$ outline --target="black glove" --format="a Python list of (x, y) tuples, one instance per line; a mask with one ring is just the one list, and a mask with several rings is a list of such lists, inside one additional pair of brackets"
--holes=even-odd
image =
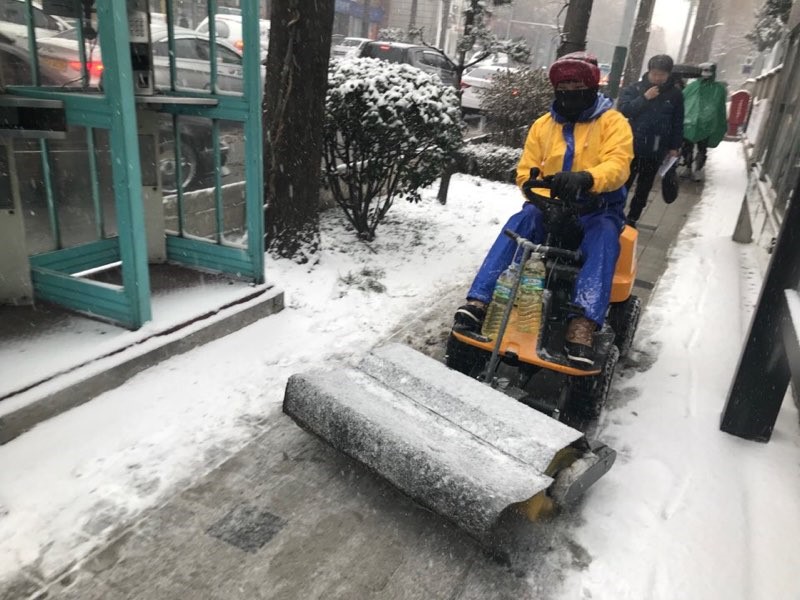
[(566, 201), (575, 201), (579, 195), (590, 190), (594, 183), (592, 175), (586, 171), (575, 172), (565, 171), (554, 174), (551, 181), (551, 191), (553, 196), (560, 198)]
[(460, 306), (454, 317), (454, 327), (457, 331), (480, 332), (486, 312), (485, 308), (470, 303)]

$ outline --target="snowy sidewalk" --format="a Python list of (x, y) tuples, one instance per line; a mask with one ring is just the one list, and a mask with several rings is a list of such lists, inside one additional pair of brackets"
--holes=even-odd
[[(287, 376), (314, 363), (351, 357), (390, 335), (434, 350), (452, 313), (451, 290), (464, 288), (503, 221), (518, 208), (520, 197), (513, 187), (457, 176), (447, 207), (437, 206), (431, 191), (420, 206), (398, 203), (372, 254), (325, 220), (325, 250), (318, 266), (271, 264), (271, 277), (286, 290), (286, 311), (139, 375), (127, 385), (44, 424), (0, 449), (3, 471), (0, 475), (0, 548), (0, 598), (25, 598), (48, 586), (48, 598), (442, 598), (743, 599), (794, 597), (794, 573), (800, 565), (789, 545), (800, 533), (797, 415), (787, 401), (770, 445), (751, 444), (718, 432), (717, 423), (759, 281), (747, 248), (729, 241), (743, 191), (740, 147), (725, 143), (711, 154), (708, 182), (652, 299), (637, 342), (637, 357), (619, 376), (601, 437), (621, 452), (617, 466), (591, 490), (575, 515), (565, 515), (539, 533), (538, 543), (511, 571), (487, 559), (472, 540), (332, 451), (277, 412)], [(653, 248), (664, 243), (656, 234), (680, 216), (681, 206), (654, 202), (642, 222), (655, 225)], [(686, 189), (683, 207), (697, 202)], [(396, 320), (405, 314), (418, 317), (404, 324)]]
[(719, 432), (719, 421), (761, 284), (754, 245), (740, 245), (731, 241), (744, 189), (741, 146), (726, 142), (710, 153), (706, 189), (670, 257), (670, 263), (641, 324), (638, 339), (639, 367), (623, 371), (601, 435), (622, 454), (614, 468), (587, 498), (582, 513), (585, 523), (575, 529), (575, 538), (593, 559), (584, 571), (573, 573), (564, 584), (563, 598), (642, 599), (751, 600), (800, 597), (800, 557), (793, 546), (800, 535), (800, 472), (797, 468), (800, 450), (797, 409), (787, 397), (770, 443), (761, 445)]

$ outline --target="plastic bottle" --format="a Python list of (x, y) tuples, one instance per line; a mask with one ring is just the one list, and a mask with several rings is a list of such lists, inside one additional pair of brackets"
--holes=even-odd
[(518, 276), (519, 264), (512, 262), (510, 266), (498, 277), (494, 290), (492, 299), (488, 307), (481, 334), (490, 339), (496, 339), (499, 332), (505, 310), (511, 295), (514, 284)]
[(541, 323), (544, 287), (546, 271), (541, 255), (533, 253), (522, 269), (519, 291), (517, 297), (517, 330), (523, 333), (538, 333)]

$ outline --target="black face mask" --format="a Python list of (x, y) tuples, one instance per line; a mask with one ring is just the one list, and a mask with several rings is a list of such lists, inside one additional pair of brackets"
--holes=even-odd
[(569, 121), (576, 121), (581, 114), (593, 105), (597, 98), (597, 89), (584, 89), (582, 90), (560, 90), (555, 91), (555, 110), (565, 119)]

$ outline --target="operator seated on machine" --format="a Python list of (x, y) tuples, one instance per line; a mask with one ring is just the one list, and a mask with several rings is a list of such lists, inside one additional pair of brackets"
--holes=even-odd
[[(551, 177), (551, 195), (568, 201), (588, 201), (586, 193), (599, 195), (599, 209), (580, 215), (583, 236), (580, 248), (585, 261), (576, 280), (573, 303), (583, 308), (584, 314), (572, 317), (567, 328), (564, 351), (569, 361), (579, 368), (592, 368), (594, 364), (593, 333), (603, 324), (609, 303), (612, 281), (620, 249), (619, 238), (625, 219), (623, 211), (626, 199), (625, 183), (629, 177), (633, 151), (633, 137), (627, 118), (612, 108), (612, 100), (598, 92), (600, 73), (595, 56), (582, 52), (575, 52), (557, 59), (549, 68), (549, 77), (555, 92), (555, 100), (549, 112), (535, 121), (529, 131), (517, 170), (516, 182), (519, 187), (529, 178), (532, 168), (538, 169), (542, 178)], [(479, 332), (498, 277), (508, 267), (515, 255), (516, 243), (501, 231), (478, 272), (467, 296), (467, 303), (456, 311), (454, 327), (458, 330)], [(527, 201), (520, 211), (511, 217), (503, 229), (509, 229), (536, 243), (544, 243), (546, 234), (542, 212)]]

